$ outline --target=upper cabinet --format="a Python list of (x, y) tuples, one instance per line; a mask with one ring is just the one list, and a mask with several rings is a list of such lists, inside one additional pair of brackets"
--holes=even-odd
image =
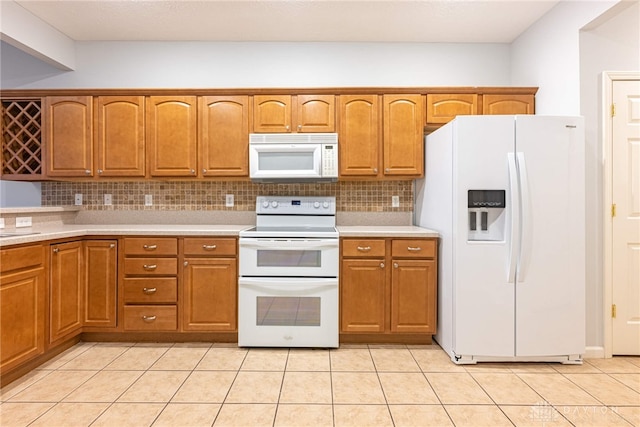
[(335, 95), (254, 95), (253, 100), (253, 132), (260, 133), (316, 132), (335, 132)]
[(52, 177), (82, 177), (93, 176), (93, 129), (92, 96), (52, 96), (45, 99), (44, 130), (43, 137), (44, 141), (46, 165), (46, 175)]
[(227, 176), (235, 176), (239, 177), (248, 176), (249, 110), (249, 96), (207, 96), (199, 98), (198, 110), (199, 114), (199, 146), (200, 172), (202, 177)]
[(148, 153), (149, 176), (154, 177), (195, 177), (197, 166), (197, 104), (195, 96), (152, 96), (147, 99), (146, 110)]
[(96, 124), (97, 128), (96, 145), (96, 165), (98, 177), (145, 177), (145, 171), (145, 105), (143, 96), (98, 96), (96, 100)]
[(424, 154), (424, 99), (421, 95), (383, 95), (383, 118), (384, 144), (383, 163), (385, 176), (419, 176), (423, 174)]
[(478, 111), (478, 94), (427, 94), (426, 99), (426, 121), (430, 124), (443, 124), (448, 122), (458, 115), (475, 115)]
[(379, 107), (379, 95), (339, 95), (339, 102), (339, 170), (340, 177), (360, 177), (365, 176), (374, 177), (378, 175), (379, 171), (381, 136), (381, 111)]
[(482, 114), (489, 115), (514, 114), (534, 114), (535, 110), (535, 100), (534, 95), (504, 94), (485, 94), (482, 98)]

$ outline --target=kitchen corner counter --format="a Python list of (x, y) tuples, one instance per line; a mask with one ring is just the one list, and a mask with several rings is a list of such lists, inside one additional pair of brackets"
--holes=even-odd
[(419, 238), (435, 238), (439, 237), (438, 231), (416, 226), (337, 226), (340, 237), (396, 237)]
[(22, 234), (10, 237), (0, 238), (0, 247), (5, 246), (51, 240), (90, 236), (118, 236), (122, 235), (131, 236), (238, 236), (239, 232), (253, 225), (204, 225), (200, 224), (188, 225), (162, 224), (120, 224), (106, 225), (80, 224), (78, 225), (67, 225), (19, 228), (14, 230), (3, 230), (1, 231)]

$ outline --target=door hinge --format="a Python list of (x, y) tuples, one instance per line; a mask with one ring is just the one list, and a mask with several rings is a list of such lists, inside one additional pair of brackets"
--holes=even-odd
[(616, 318), (617, 312), (616, 305), (614, 304), (612, 304), (611, 311), (611, 316), (612, 318)]
[(611, 207), (611, 217), (615, 217), (616, 215), (616, 204), (612, 204)]
[(611, 106), (611, 117), (615, 117), (616, 113), (615, 103), (612, 103)]

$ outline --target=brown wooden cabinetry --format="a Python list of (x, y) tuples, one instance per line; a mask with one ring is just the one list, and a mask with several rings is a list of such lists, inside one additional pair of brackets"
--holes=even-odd
[(237, 251), (235, 238), (190, 238), (184, 238), (184, 248), (182, 306), (182, 331), (235, 331), (237, 327)]
[(381, 111), (379, 107), (379, 95), (339, 95), (339, 153), (340, 157), (339, 168), (340, 177), (378, 177), (379, 170), (381, 139)]
[(378, 335), (379, 339), (392, 341), (394, 334), (421, 336), (428, 335), (422, 341), (429, 343), (436, 330), (437, 284), (437, 260), (436, 239), (364, 239), (346, 238), (341, 240), (342, 256), (340, 278), (340, 331), (349, 341), (349, 336), (355, 334), (371, 334)]
[(197, 161), (197, 102), (195, 96), (152, 96), (146, 99), (146, 126), (147, 142), (149, 146), (147, 155), (149, 172), (150, 177), (196, 177)]
[(128, 237), (123, 240), (124, 248), (124, 261), (122, 277), (122, 301), (120, 313), (123, 319), (123, 330), (128, 331), (177, 331), (178, 326), (177, 303), (177, 289), (178, 239), (165, 237)]
[(478, 113), (478, 95), (469, 93), (467, 94), (427, 94), (426, 99), (426, 122), (429, 124), (443, 124), (448, 122), (458, 115), (474, 115)]
[(145, 105), (143, 96), (101, 96), (95, 97), (96, 109), (96, 121), (95, 125), (97, 129), (96, 146), (96, 168), (98, 177), (145, 177), (145, 171)]
[(49, 340), (52, 345), (79, 334), (83, 323), (83, 315), (84, 273), (82, 241), (73, 241), (73, 242), (50, 244), (50, 305), (49, 328)]
[(533, 94), (486, 94), (482, 96), (482, 114), (487, 115), (516, 114), (534, 114), (535, 110), (535, 99)]
[(249, 172), (248, 168), (249, 118), (249, 96), (208, 96), (199, 98), (198, 102), (199, 122), (199, 149), (200, 173), (202, 177), (219, 176), (248, 176)]
[(47, 293), (45, 265), (45, 247), (39, 244), (21, 247), (4, 249), (0, 251), (0, 375), (9, 370), (43, 353), (45, 349), (45, 325)]
[(88, 177), (93, 176), (93, 119), (92, 96), (51, 96), (45, 98), (45, 106), (43, 119), (44, 129), (43, 135), (46, 161), (46, 174), (51, 177)]
[(259, 133), (264, 132), (268, 133), (309, 132), (335, 132), (335, 95), (253, 95), (253, 132)]
[(116, 301), (117, 279), (117, 240), (85, 240), (84, 245), (84, 261), (85, 271), (84, 284), (83, 323), (84, 327), (113, 328), (117, 327), (117, 306)]
[(383, 124), (384, 144), (383, 163), (385, 176), (422, 176), (424, 168), (424, 99), (422, 95), (416, 94), (412, 95), (383, 95)]

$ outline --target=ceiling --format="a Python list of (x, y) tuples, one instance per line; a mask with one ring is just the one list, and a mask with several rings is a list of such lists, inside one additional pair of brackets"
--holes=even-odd
[(372, 1), (368, 0), (237, 0), (233, 1), (151, 0), (15, 0), (18, 4), (72, 39), (79, 41), (114, 40), (209, 41), (290, 41), (323, 42), (413, 42), (510, 43), (559, 2), (542, 0), (411, 0)]

